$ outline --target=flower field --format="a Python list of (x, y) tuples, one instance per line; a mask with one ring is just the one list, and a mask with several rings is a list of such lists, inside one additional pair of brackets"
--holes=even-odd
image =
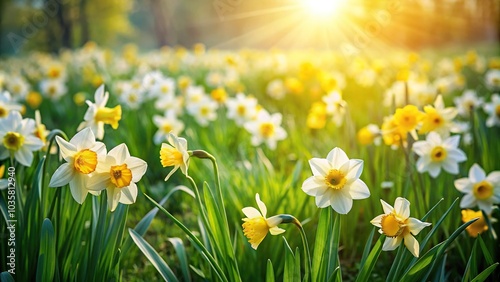
[(169, 47), (143, 53), (133, 44), (114, 52), (89, 41), (84, 47), (54, 54), (36, 53), (0, 59), (0, 205), (1, 215), (0, 276), (2, 281), (237, 281), (499, 281), (500, 231), (500, 145), (500, 59), (497, 46), (415, 53), (403, 51), (369, 57), (330, 51), (259, 50), (255, 49), (228, 50), (207, 48), (201, 43), (189, 48)]

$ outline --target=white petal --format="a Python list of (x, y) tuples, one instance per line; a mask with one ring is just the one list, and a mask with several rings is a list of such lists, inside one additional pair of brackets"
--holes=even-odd
[(447, 151), (448, 155), (448, 159), (449, 159), (457, 163), (462, 162), (467, 160), (467, 157), (463, 151), (459, 149), (450, 149)]
[(415, 257), (419, 257), (419, 244), (417, 240), (410, 234), (406, 234), (408, 235), (404, 236), (404, 243), (405, 245), (408, 249)]
[(416, 165), (418, 172), (422, 173), (428, 170), (428, 165), (429, 165), (431, 161), (431, 158), (427, 155), (422, 155), (417, 161)]
[(110, 174), (109, 172), (105, 172), (103, 173), (95, 173), (88, 179), (87, 184), (87, 190), (96, 191), (101, 191), (107, 188), (110, 183)]
[(363, 170), (364, 162), (361, 160), (356, 159), (352, 159), (348, 161), (349, 165), (349, 171), (346, 176), (348, 182), (352, 182), (358, 179), (359, 179), (360, 176)]
[(347, 192), (339, 191), (335, 191), (334, 195), (330, 198), (332, 208), (337, 212), (341, 214), (346, 214), (350, 211), (352, 207), (353, 201), (349, 194)]
[(436, 146), (440, 146), (442, 144), (442, 140), (439, 134), (435, 132), (431, 131), (427, 136), (427, 139), (426, 137), (427, 142), (431, 144), (432, 147)]
[(131, 182), (129, 186), (121, 188), (121, 190), (119, 202), (125, 204), (131, 204), (135, 203), (137, 197), (138, 191), (136, 184), (133, 182)]
[(32, 165), (31, 164), (33, 159), (33, 153), (26, 148), (22, 147), (14, 153), (15, 159), (21, 164), (28, 167)]
[(441, 166), (437, 163), (431, 162), (428, 166), (428, 171), (431, 177), (435, 178), (440, 174), (441, 170)]
[(389, 214), (393, 212), (394, 210), (394, 209), (391, 205), (384, 201), (385, 200), (380, 199), (384, 212), (384, 214)]
[(379, 215), (370, 221), (370, 223), (371, 223), (375, 226), (381, 228), (381, 222), (382, 218), (386, 215), (384, 214), (380, 214), (382, 215)]
[(100, 142), (95, 142), (93, 146), (89, 148), (91, 150), (95, 152), (99, 156), (106, 155), (106, 147), (104, 143)]
[(276, 226), (271, 228), (270, 227), (269, 231), (271, 235), (278, 235), (283, 233), (287, 230), (285, 230)]
[(327, 156), (327, 159), (331, 164), (333, 168), (339, 168), (345, 163), (349, 161), (349, 159), (346, 154), (343, 150), (337, 147), (335, 147), (335, 148), (331, 150)]
[(128, 157), (129, 159), (130, 155), (128, 149), (126, 145), (127, 144), (122, 143), (109, 151), (108, 154), (109, 155), (114, 157), (118, 165), (119, 164), (123, 164)]
[(482, 210), (487, 214), (491, 214), (491, 213), (493, 209), (493, 204), (489, 202), (485, 201), (479, 200), (477, 202), (478, 208)]
[(400, 197), (398, 197), (395, 201), (394, 209), (397, 215), (401, 217), (402, 219), (406, 219), (409, 217), (410, 213), (410, 203), (407, 199)]
[(302, 190), (307, 194), (311, 196), (323, 195), (328, 188), (325, 184), (324, 177), (318, 176), (311, 176), (304, 181), (302, 185)]
[(490, 173), (489, 173), (486, 179), (487, 181), (491, 183), (495, 186), (499, 186), (500, 184), (500, 171), (494, 171)]
[(174, 167), (168, 174), (165, 178), (164, 181), (167, 181), (173, 174), (177, 169), (178, 171), (179, 166), (177, 165), (178, 166), (174, 166)]
[(449, 149), (453, 148), (457, 148), (459, 144), (460, 140), (460, 135), (455, 135), (450, 137), (445, 140), (444, 140), (443, 144), (445, 148)]
[(394, 237), (396, 238), (387, 237), (384, 242), (382, 249), (384, 251), (391, 251), (395, 249), (400, 245), (402, 240), (401, 237)]
[(322, 208), (324, 208), (330, 205), (332, 198), (332, 192), (329, 190), (327, 190), (324, 194), (316, 196), (315, 200), (317, 207)]
[(73, 178), (72, 179), (69, 183), (70, 189), (73, 197), (79, 204), (83, 203), (88, 193), (87, 189), (86, 188), (86, 182), (88, 177), (86, 175), (78, 174), (80, 173), (75, 173)]
[(472, 183), (476, 183), (481, 181), (485, 179), (486, 175), (484, 171), (479, 165), (475, 163), (470, 169), (469, 172), (469, 178)]
[(360, 179), (358, 179), (349, 186), (349, 193), (352, 199), (365, 199), (369, 197), (370, 196), (370, 192), (366, 184)]
[(317, 158), (312, 158), (309, 162), (310, 166), (314, 176), (326, 176), (328, 172), (330, 169), (330, 165), (328, 161), (329, 160)]
[(242, 209), (242, 211), (248, 219), (249, 218), (262, 217), (261, 213), (256, 208), (252, 207), (246, 207)]
[(91, 129), (87, 127), (88, 128), (85, 128), (81, 131), (76, 134), (70, 141), (70, 143), (76, 146), (78, 151), (85, 149), (91, 148), (94, 144), (95, 142), (95, 136)]
[(130, 157), (125, 161), (127, 165), (127, 166), (132, 172), (132, 181), (134, 182), (138, 182), (142, 178), (145, 173), (147, 169), (147, 163), (141, 159), (134, 157)]
[(410, 217), (409, 219), (408, 217), (407, 225), (410, 231), (413, 235), (418, 235), (421, 230), (426, 227), (431, 225), (431, 223), (423, 222), (415, 218)]
[(443, 169), (449, 173), (455, 175), (459, 173), (459, 170), (458, 163), (448, 160), (443, 162), (442, 163)]
[(108, 202), (108, 207), (112, 213), (115, 210), (118, 204), (120, 199), (121, 189), (119, 188), (108, 188), (106, 189)]
[(73, 177), (73, 170), (70, 164), (66, 163), (64, 163), (54, 172), (49, 183), (49, 187), (60, 187), (65, 185), (68, 184)]
[(425, 141), (417, 141), (412, 145), (412, 149), (417, 155), (422, 156), (428, 154), (428, 152), (432, 149), (430, 145), (430, 144)]
[(468, 178), (461, 178), (454, 181), (454, 184), (457, 190), (463, 193), (468, 193), (472, 192), (473, 186), (473, 185)]
[(467, 194), (463, 196), (460, 203), (460, 207), (463, 208), (474, 208), (477, 204), (476, 198), (471, 194)]
[(266, 218), (267, 212), (267, 208), (265, 204), (260, 200), (260, 196), (257, 192), (255, 197), (257, 204), (263, 217)]

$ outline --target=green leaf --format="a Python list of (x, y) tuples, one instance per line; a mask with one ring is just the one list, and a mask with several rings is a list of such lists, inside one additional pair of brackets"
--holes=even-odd
[(177, 238), (170, 238), (168, 239), (172, 244), (173, 245), (180, 262), (181, 272), (182, 270), (184, 280), (187, 281), (191, 281), (190, 273), (189, 270), (189, 266), (185, 248), (182, 240), (181, 239), (176, 237)]
[(37, 263), (36, 281), (52, 281), (54, 277), (55, 269), (57, 260), (56, 256), (55, 235), (54, 230), (52, 224), (50, 220), (46, 218), (43, 222), (42, 226), (40, 244), (38, 264)]
[(267, 262), (266, 277), (266, 282), (274, 282), (275, 280), (273, 267), (272, 263), (270, 259), (269, 258)]
[(370, 252), (371, 248), (371, 246), (377, 227), (373, 227), (371, 232), (365, 244), (364, 250), (362, 256), (360, 263), (360, 268), (362, 268)]
[(370, 278), (371, 273), (375, 265), (382, 250), (383, 242), (386, 236), (382, 235), (376, 243), (369, 254), (358, 275), (356, 279), (356, 282), (360, 281), (363, 282), (368, 281)]
[(3, 282), (15, 282), (14, 278), (12, 276), (8, 271), (5, 271), (0, 273), (0, 281)]
[(338, 256), (340, 236), (341, 224), (340, 215), (336, 212), (335, 217), (333, 224), (333, 232), (330, 236), (330, 246), (328, 254), (328, 262), (327, 277), (330, 277), (333, 272), (339, 265), (339, 261)]
[(477, 274), (477, 249), (478, 241), (477, 238), (474, 242), (472, 250), (462, 278), (462, 281), (469, 281), (471, 277), (475, 277)]
[(328, 207), (320, 210), (320, 215), (317, 228), (315, 241), (314, 250), (312, 261), (312, 281), (326, 281), (325, 264), (326, 252), (327, 244), (331, 235), (330, 218), (331, 213)]
[(164, 280), (169, 281), (178, 281), (175, 275), (169, 267), (156, 251), (152, 248), (150, 244), (146, 241), (136, 232), (132, 229), (129, 229), (129, 232), (132, 239), (139, 248), (161, 275)]
[(284, 241), (285, 249), (285, 256), (284, 277), (284, 281), (287, 281), (300, 282), (300, 257), (299, 260), (299, 268), (297, 271), (296, 266), (296, 260), (294, 254), (287, 241), (285, 237), (282, 237)]
[(479, 244), (483, 253), (483, 255), (486, 261), (486, 263), (490, 265), (494, 263), (493, 259), (488, 249), (485, 244), (484, 240), (483, 240), (481, 235), (480, 234), (477, 238), (477, 241), (479, 241)]
[(499, 262), (495, 262), (497, 263), (493, 264), (483, 271), (470, 282), (480, 282), (485, 281), (490, 274), (494, 271), (499, 264)]

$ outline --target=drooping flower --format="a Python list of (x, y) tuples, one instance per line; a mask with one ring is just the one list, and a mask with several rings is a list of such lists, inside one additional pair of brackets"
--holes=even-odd
[(175, 135), (180, 134), (184, 128), (184, 123), (178, 119), (174, 112), (170, 111), (171, 112), (165, 112), (164, 116), (157, 115), (153, 116), (153, 123), (158, 127), (158, 131), (155, 134), (153, 138), (155, 144), (160, 144), (164, 140), (166, 140), (167, 136), (171, 132)]
[(245, 129), (252, 134), (251, 142), (253, 146), (258, 146), (264, 142), (270, 149), (274, 150), (277, 145), (277, 141), (283, 140), (287, 137), (287, 133), (281, 126), (282, 116), (280, 113), (270, 114), (265, 110), (263, 109), (259, 111), (255, 120), (249, 121), (244, 124)]
[(438, 95), (434, 104), (434, 107), (429, 105), (424, 107), (424, 116), (422, 120), (422, 125), (418, 132), (423, 135), (432, 131), (436, 132), (441, 135), (441, 137), (445, 138), (449, 136), (451, 130), (455, 129), (456, 126), (454, 125), (453, 120), (458, 113), (456, 109), (452, 107), (445, 108), (442, 96)]
[(244, 223), (242, 225), (244, 234), (247, 238), (253, 249), (257, 249), (258, 246), (263, 240), (266, 236), (268, 232), (272, 235), (277, 235), (281, 234), (286, 231), (277, 226), (284, 220), (278, 216), (274, 216), (266, 219), (267, 209), (265, 204), (261, 201), (258, 192), (256, 195), (256, 200), (259, 210), (253, 207), (246, 207), (241, 210), (245, 214), (246, 218), (243, 218)]
[(183, 174), (187, 175), (189, 163), (189, 158), (190, 156), (187, 150), (187, 140), (183, 138), (177, 136), (169, 132), (167, 139), (170, 144), (162, 143), (160, 153), (160, 157), (161, 163), (163, 167), (174, 166), (174, 167), (166, 177), (165, 180), (166, 182), (170, 177), (176, 170), (180, 168)]
[(108, 208), (113, 212), (116, 208), (118, 203), (131, 204), (136, 201), (138, 190), (136, 183), (140, 180), (145, 173), (147, 168), (147, 163), (136, 157), (131, 157), (126, 145), (122, 143), (111, 150), (103, 160), (98, 163), (94, 173), (88, 183), (88, 189), (94, 191), (100, 191), (105, 188), (107, 192)]
[(473, 219), (478, 218), (478, 219), (467, 227), (466, 230), (470, 236), (475, 238), (480, 234), (488, 230), (488, 226), (481, 210), (477, 211), (466, 209), (461, 211), (462, 218), (462, 222), (466, 223), (467, 222)]
[(104, 85), (102, 85), (96, 90), (94, 98), (95, 104), (88, 100), (86, 102), (89, 107), (84, 117), (84, 121), (79, 125), (78, 130), (88, 127), (92, 130), (95, 135), (97, 139), (103, 139), (104, 135), (104, 124), (110, 124), (113, 129), (117, 129), (119, 125), (118, 122), (120, 121), (122, 112), (121, 110), (121, 106), (119, 105), (113, 108), (109, 108), (105, 107), (109, 97), (109, 93), (104, 93)]
[(425, 141), (418, 141), (413, 144), (413, 151), (420, 157), (417, 163), (417, 169), (420, 173), (427, 172), (434, 178), (440, 174), (442, 168), (450, 174), (458, 174), (459, 170), (458, 163), (463, 162), (468, 159), (467, 158), (464, 152), (458, 148), (460, 137), (459, 135), (454, 135), (443, 140), (437, 132), (429, 132)]
[(96, 170), (97, 164), (105, 158), (106, 154), (106, 149), (104, 143), (95, 141), (95, 136), (90, 128), (86, 128), (79, 132), (68, 142), (56, 135), (56, 141), (59, 146), (61, 156), (66, 162), (57, 169), (52, 176), (49, 185), (51, 187), (60, 187), (69, 183), (70, 189), (73, 197), (79, 204), (83, 203), (86, 197), (89, 192), (98, 195), (100, 192), (88, 191), (87, 186), (91, 174)]
[(487, 127), (500, 126), (500, 95), (498, 94), (493, 94), (491, 98), (491, 102), (489, 103), (484, 104), (483, 107), (484, 111), (488, 114), (488, 117), (486, 121), (486, 125)]
[(460, 205), (461, 208), (473, 208), (477, 206), (488, 214), (490, 214), (493, 208), (493, 204), (500, 204), (500, 171), (493, 171), (486, 176), (485, 171), (477, 164), (475, 164), (470, 168), (468, 178), (462, 178), (455, 180), (454, 184), (457, 190), (465, 194), (462, 199)]
[(2, 142), (0, 145), (0, 160), (6, 159), (12, 155), (18, 162), (24, 166), (30, 166), (33, 159), (33, 151), (37, 151), (43, 147), (43, 142), (33, 134), (35, 130), (35, 121), (31, 119), (23, 119), (20, 113), (16, 111), (11, 111), (7, 117), (0, 120), (0, 139)]
[(431, 223), (423, 222), (410, 216), (410, 202), (404, 198), (398, 197), (395, 201), (394, 207), (382, 200), (381, 201), (384, 213), (376, 217), (370, 221), (373, 225), (380, 228), (378, 232), (387, 236), (383, 245), (382, 250), (389, 251), (396, 249), (401, 243), (403, 240), (405, 245), (408, 249), (415, 257), (419, 257), (419, 242), (413, 237), (416, 235), (424, 228), (431, 225)]
[(306, 194), (316, 197), (316, 204), (319, 208), (323, 208), (330, 206), (337, 212), (341, 214), (346, 214), (352, 209), (353, 199), (364, 199), (370, 197), (370, 191), (364, 182), (359, 178), (363, 169), (363, 161), (358, 159), (349, 159), (343, 150), (337, 147), (329, 152), (326, 159), (314, 158), (309, 161), (313, 175), (304, 181), (302, 185), (302, 189)]

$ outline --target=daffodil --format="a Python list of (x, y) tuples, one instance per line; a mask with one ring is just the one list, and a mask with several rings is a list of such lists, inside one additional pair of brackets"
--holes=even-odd
[(493, 94), (491, 97), (491, 102), (489, 103), (484, 104), (483, 108), (484, 110), (488, 115), (488, 117), (486, 121), (486, 125), (487, 127), (500, 126), (500, 95), (498, 94)]
[(346, 101), (342, 99), (342, 94), (338, 91), (332, 91), (323, 97), (322, 100), (326, 105), (326, 110), (327, 114), (332, 116), (332, 119), (336, 126), (341, 126), (343, 122), (345, 114), (347, 110), (347, 105)]
[(30, 166), (33, 159), (33, 151), (37, 151), (43, 147), (43, 142), (33, 134), (35, 130), (35, 121), (31, 119), (23, 119), (20, 113), (16, 111), (11, 111), (7, 117), (0, 120), (0, 141), (2, 142), (0, 145), (0, 160), (6, 159), (12, 155), (18, 162), (24, 166)]
[(379, 145), (381, 141), (381, 131), (377, 125), (373, 124), (369, 124), (358, 131), (357, 136), (358, 142), (363, 145), (368, 145), (374, 143), (375, 145)]
[(42, 141), (44, 145), (45, 146), (47, 142), (47, 136), (48, 136), (50, 132), (46, 129), (45, 125), (42, 123), (41, 119), (41, 115), (39, 110), (36, 110), (35, 113), (35, 128), (34, 135)]
[(227, 113), (227, 117), (234, 120), (237, 125), (242, 126), (246, 122), (252, 119), (257, 113), (256, 109), (257, 105), (257, 100), (255, 97), (247, 96), (242, 93), (237, 93), (235, 98), (228, 98), (226, 101)]
[(169, 133), (174, 133), (172, 134), (177, 135), (184, 130), (184, 123), (178, 119), (174, 112), (170, 111), (171, 112), (165, 112), (164, 116), (157, 115), (153, 116), (153, 123), (158, 127), (158, 131), (155, 134), (153, 138), (155, 144), (160, 144), (164, 140), (165, 140)]
[(477, 92), (474, 90), (467, 90), (463, 92), (462, 96), (454, 98), (454, 102), (457, 108), (458, 112), (459, 115), (465, 117), (470, 117), (471, 113), (476, 109), (480, 107), (481, 107), (484, 102), (484, 98), (483, 97), (479, 97), (477, 96)]
[(194, 116), (195, 120), (203, 127), (208, 126), (209, 122), (217, 119), (217, 113), (216, 111), (218, 107), (218, 103), (207, 96), (203, 95), (198, 102), (188, 103), (186, 107), (187, 111), (190, 115)]
[[(52, 176), (49, 185), (51, 187), (60, 187), (69, 183), (70, 189), (73, 197), (79, 204), (83, 203), (89, 191), (87, 188), (90, 175), (96, 170), (97, 164), (105, 158), (106, 154), (106, 149), (104, 143), (100, 142), (96, 142), (94, 134), (90, 128), (86, 128), (79, 132), (68, 142), (56, 135), (56, 141), (59, 146), (61, 156), (66, 162), (57, 169)], [(93, 195), (100, 192), (92, 190)]]
[(381, 131), (383, 140), (386, 145), (391, 146), (391, 148), (395, 149), (402, 145), (402, 146), (406, 146), (407, 142), (407, 134), (403, 131), (396, 125), (394, 120), (394, 116), (389, 116), (384, 118), (384, 121), (381, 127)]
[(21, 111), (22, 107), (23, 106), (12, 101), (12, 99), (10, 93), (6, 91), (2, 91), (4, 92), (0, 92), (0, 119), (3, 118), (7, 117), (10, 111)]
[(500, 204), (500, 171), (494, 171), (486, 175), (485, 171), (477, 164), (475, 164), (470, 168), (468, 178), (462, 178), (455, 180), (454, 184), (457, 190), (465, 194), (460, 203), (460, 208), (473, 208), (477, 206), (488, 214), (490, 214), (493, 209), (493, 204)]
[(420, 157), (417, 163), (417, 170), (422, 173), (427, 171), (434, 178), (440, 174), (441, 168), (451, 174), (458, 174), (459, 172), (458, 163), (466, 161), (467, 158), (464, 152), (458, 148), (460, 140), (460, 135), (454, 135), (443, 140), (440, 135), (434, 132), (429, 132), (425, 141), (418, 141), (413, 144), (413, 151)]
[(286, 94), (286, 91), (285, 86), (283, 80), (279, 79), (275, 79), (271, 81), (270, 81), (267, 86), (266, 88), (266, 92), (268, 96), (276, 100), (280, 100), (283, 99)]
[(284, 140), (287, 136), (287, 132), (281, 127), (282, 117), (281, 113), (270, 114), (265, 110), (261, 109), (258, 113), (256, 119), (248, 122), (244, 124), (245, 129), (252, 134), (251, 142), (253, 146), (258, 146), (264, 142), (270, 149), (274, 150), (277, 145), (277, 141)]
[(445, 138), (449, 136), (451, 130), (454, 130), (456, 127), (453, 122), (453, 119), (457, 116), (458, 112), (454, 107), (449, 107), (445, 108), (442, 96), (440, 94), (436, 99), (433, 107), (429, 105), (424, 107), (424, 116), (422, 120), (422, 125), (420, 129), (419, 128), (419, 133), (424, 134), (428, 133), (432, 131), (439, 133), (441, 137)]
[(500, 90), (500, 70), (498, 69), (490, 69), (485, 75), (485, 80), (486, 84), (490, 89), (495, 90)]
[(40, 82), (40, 88), (42, 95), (52, 100), (53, 101), (57, 101), (67, 93), (67, 88), (64, 81), (60, 79), (46, 79)]
[(186, 139), (182, 138), (170, 133), (167, 138), (167, 139), (170, 144), (162, 143), (160, 151), (160, 158), (162, 166), (165, 167), (173, 166), (174, 167), (166, 177), (165, 180), (166, 182), (170, 177), (176, 170), (180, 168), (183, 174), (187, 175), (189, 163), (189, 158), (190, 156), (187, 150), (187, 143)]
[(89, 107), (84, 117), (84, 121), (79, 125), (78, 130), (88, 127), (92, 130), (95, 135), (97, 139), (103, 139), (104, 135), (104, 124), (110, 124), (113, 129), (117, 129), (119, 125), (118, 122), (120, 121), (122, 112), (120, 104), (113, 108), (109, 108), (105, 107), (109, 97), (109, 93), (104, 93), (104, 85), (101, 85), (96, 91), (94, 96), (95, 104), (88, 100), (86, 102)]
[(394, 118), (394, 123), (397, 127), (403, 134), (410, 133), (415, 140), (419, 139), (416, 133), (416, 130), (422, 120), (424, 116), (422, 112), (420, 112), (416, 106), (412, 105), (408, 105), (404, 107), (397, 109), (394, 115), (393, 120)]
[(462, 222), (466, 223), (473, 219), (478, 218), (478, 219), (467, 227), (466, 230), (470, 236), (475, 238), (480, 234), (488, 230), (488, 226), (481, 210), (477, 211), (467, 209), (461, 211), (462, 218)]
[(373, 225), (380, 228), (379, 232), (387, 237), (383, 245), (382, 250), (389, 251), (396, 249), (401, 243), (403, 240), (405, 245), (408, 249), (415, 257), (419, 257), (419, 243), (414, 237), (414, 235), (418, 235), (421, 230), (426, 227), (431, 225), (431, 223), (423, 222), (410, 216), (410, 202), (404, 198), (398, 197), (395, 201), (394, 207), (382, 200), (381, 201), (384, 213), (376, 217), (370, 221)]
[(146, 172), (147, 166), (146, 162), (136, 157), (131, 157), (126, 144), (121, 144), (108, 152), (107, 156), (103, 160), (98, 163), (94, 173), (88, 182), (88, 190), (94, 191), (98, 192), (105, 188), (107, 192), (108, 208), (113, 212), (119, 203), (126, 204), (131, 204), (135, 202), (138, 193), (138, 189), (136, 184)]
[(256, 200), (259, 210), (253, 207), (246, 207), (241, 210), (245, 214), (246, 218), (243, 218), (244, 223), (242, 225), (244, 234), (247, 238), (253, 249), (257, 249), (259, 245), (264, 239), (268, 233), (268, 232), (272, 235), (277, 235), (281, 234), (286, 231), (277, 226), (284, 220), (279, 216), (274, 216), (266, 219), (267, 212), (267, 208), (265, 204), (261, 201), (258, 192), (256, 195)]
[(341, 214), (346, 214), (352, 209), (353, 199), (364, 199), (370, 197), (370, 191), (364, 182), (359, 178), (363, 169), (363, 161), (358, 159), (349, 159), (346, 154), (342, 149), (336, 147), (329, 152), (326, 159), (318, 158), (314, 158), (309, 161), (313, 175), (304, 181), (302, 185), (302, 189), (306, 194), (316, 197), (316, 204), (319, 208), (323, 208), (330, 206), (337, 212)]

